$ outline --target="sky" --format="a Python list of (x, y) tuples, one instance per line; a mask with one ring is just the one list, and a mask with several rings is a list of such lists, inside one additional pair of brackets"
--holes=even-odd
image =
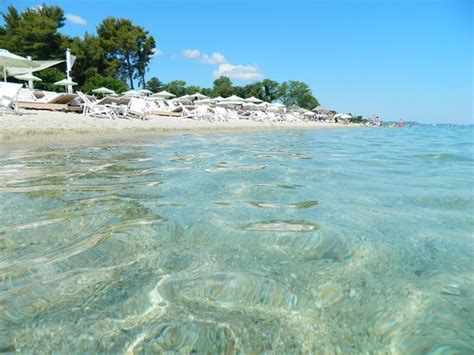
[(279, 81), (298, 80), (307, 82), (323, 108), (369, 116), (374, 113), (384, 120), (413, 120), (426, 123), (442, 122), (459, 123), (474, 123), (473, 44), (473, 6), (471, 0), (242, 0), (66, 0), (60, 1), (0, 0), (0, 11), (4, 12), (11, 3), (20, 10), (43, 3), (60, 5), (66, 13), (67, 21), (61, 32), (70, 35), (82, 36), (85, 32), (94, 33), (97, 25), (105, 18), (111, 16), (131, 19), (133, 23), (142, 26), (154, 36), (157, 47), (147, 78), (155, 76), (165, 82), (179, 79), (194, 85), (209, 87), (218, 75), (230, 76), (236, 85), (244, 85), (263, 78)]

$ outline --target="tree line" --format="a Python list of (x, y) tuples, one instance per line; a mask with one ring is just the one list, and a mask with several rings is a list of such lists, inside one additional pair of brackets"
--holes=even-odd
[[(81, 90), (88, 92), (97, 87), (104, 86), (121, 93), (136, 86), (146, 88), (154, 92), (166, 90), (178, 96), (200, 92), (211, 97), (237, 95), (243, 97), (253, 96), (268, 102), (279, 101), (288, 106), (296, 105), (305, 108), (311, 109), (319, 105), (309, 86), (301, 81), (289, 81), (281, 83), (268, 79), (242, 86), (234, 86), (230, 79), (226, 77), (216, 78), (211, 88), (204, 88), (194, 85), (188, 85), (182, 79), (164, 83), (155, 77), (147, 81), (146, 74), (156, 46), (155, 38), (142, 27), (134, 24), (128, 19), (109, 17), (103, 20), (96, 28), (96, 34), (86, 33), (82, 38), (69, 36), (58, 32), (65, 24), (64, 10), (58, 6), (43, 5), (19, 11), (11, 4), (2, 15), (4, 24), (0, 27), (0, 47), (18, 55), (44, 60), (64, 58), (66, 49), (70, 48), (72, 53), (77, 58), (72, 70), (73, 79)], [(49, 68), (34, 74), (44, 80), (36, 84), (36, 88), (53, 91), (62, 89), (51, 84), (64, 78), (65, 64), (61, 67)]]

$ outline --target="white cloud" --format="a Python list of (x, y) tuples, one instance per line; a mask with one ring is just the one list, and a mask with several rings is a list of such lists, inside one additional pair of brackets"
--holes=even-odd
[(222, 64), (226, 62), (225, 56), (220, 53), (214, 52), (211, 56), (205, 55), (202, 56), (201, 61), (202, 62), (208, 64)]
[(259, 80), (263, 79), (264, 75), (260, 71), (260, 69), (256, 66), (234, 65), (227, 63), (223, 63), (225, 64), (220, 64), (216, 71), (214, 73), (214, 77), (217, 78), (223, 76), (229, 77), (230, 79), (239, 80)]
[(163, 51), (162, 52), (159, 48), (155, 48), (151, 51), (153, 52), (153, 57), (158, 57), (164, 54)]
[(83, 18), (77, 15), (70, 14), (66, 14), (65, 17), (68, 21), (74, 24), (81, 25), (87, 25), (87, 21)]
[(187, 58), (195, 59), (199, 59), (201, 56), (201, 55), (200, 51), (196, 49), (192, 50), (188, 49), (183, 51), (183, 56)]
[(205, 64), (218, 65), (217, 69), (213, 73), (215, 78), (225, 76), (235, 80), (260, 80), (264, 77), (257, 66), (243, 65), (235, 65), (228, 63), (224, 55), (220, 53), (215, 52), (210, 55), (204, 54), (197, 49), (188, 49), (183, 51), (183, 56), (186, 58), (193, 59)]
[(221, 64), (226, 62), (225, 56), (220, 53), (216, 52), (215, 52), (210, 55), (210, 56), (206, 54), (202, 54), (198, 49), (188, 49), (183, 51), (183, 55), (185, 58), (194, 59), (206, 64)]

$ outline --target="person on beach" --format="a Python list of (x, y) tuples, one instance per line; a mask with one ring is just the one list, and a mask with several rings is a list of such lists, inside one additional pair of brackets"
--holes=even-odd
[(403, 119), (400, 119), (398, 123), (398, 128), (402, 128), (403, 126)]

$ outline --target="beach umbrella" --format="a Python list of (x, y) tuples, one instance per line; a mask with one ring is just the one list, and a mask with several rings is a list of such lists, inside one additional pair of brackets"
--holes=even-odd
[(26, 74), (21, 74), (13, 77), (19, 80), (26, 81), (42, 81), (42, 79), (30, 73), (24, 73)]
[(209, 97), (204, 95), (200, 93), (197, 93), (189, 95), (190, 96), (193, 98), (197, 100), (202, 100), (209, 99)]
[(130, 90), (122, 93), (123, 96), (136, 97), (141, 97), (142, 95), (141, 93), (135, 90)]
[(65, 86), (66, 90), (68, 86), (78, 85), (78, 84), (70, 79), (65, 79), (58, 81), (52, 84), (54, 85)]
[(55, 85), (65, 86), (74, 85), (78, 85), (77, 83), (69, 79), (65, 79), (58, 81), (52, 84)]
[(224, 98), (220, 96), (217, 97), (212, 99), (214, 101), (222, 101)]
[(231, 96), (223, 99), (222, 100), (222, 101), (226, 101), (241, 102), (245, 102), (245, 99), (242, 98), (238, 96), (234, 95)]
[(161, 98), (165, 99), (166, 98), (176, 97), (177, 96), (173, 94), (164, 90), (157, 93), (151, 95), (151, 97)]
[(183, 102), (189, 102), (193, 101), (191, 95), (183, 95), (183, 96), (173, 99), (174, 101)]
[(263, 100), (261, 100), (253, 96), (244, 100), (250, 103), (258, 104), (263, 102)]
[(8, 51), (4, 49), (0, 49), (0, 66), (3, 70), (4, 81), (7, 81), (7, 67), (28, 68), (34, 68), (40, 65), (35, 62), (20, 56), (13, 54)]
[(153, 92), (147, 89), (142, 89), (137, 91), (139, 92), (139, 93), (146, 96), (153, 94)]
[(101, 88), (93, 89), (92, 92), (95, 93), (107, 95), (110, 95), (115, 94), (115, 91), (112, 90), (105, 87), (99, 87)]
[(196, 100), (195, 103), (213, 103), (213, 100), (211, 99), (204, 99), (200, 100)]

